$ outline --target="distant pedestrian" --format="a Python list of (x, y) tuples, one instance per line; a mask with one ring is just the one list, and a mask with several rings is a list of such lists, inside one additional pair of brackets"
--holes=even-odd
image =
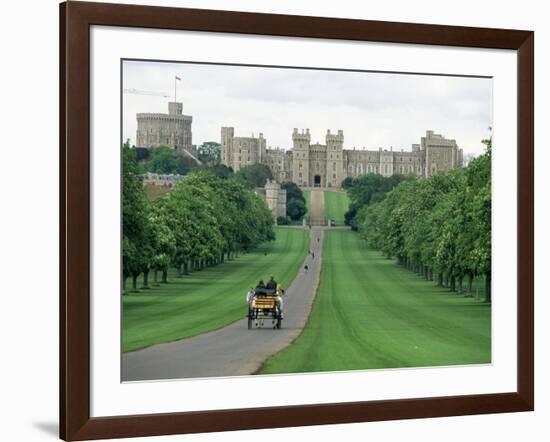
[(304, 273), (307, 273), (308, 271), (308, 265), (306, 265), (308, 264), (304, 265)]
[(313, 260), (315, 257), (315, 256), (314, 252), (311, 252), (311, 256)]
[(317, 239), (317, 242), (321, 241), (320, 240), (319, 236)]

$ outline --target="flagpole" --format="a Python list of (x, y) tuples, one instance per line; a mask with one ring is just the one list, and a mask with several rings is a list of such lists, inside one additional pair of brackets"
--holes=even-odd
[(174, 81), (174, 102), (176, 102), (176, 94), (177, 80), (177, 76), (175, 76)]

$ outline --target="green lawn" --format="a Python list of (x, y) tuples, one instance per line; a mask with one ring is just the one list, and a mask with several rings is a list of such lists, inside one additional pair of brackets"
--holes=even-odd
[(123, 297), (123, 352), (132, 351), (156, 344), (193, 336), (222, 327), (247, 315), (245, 297), (247, 290), (261, 278), (267, 279), (271, 273), (285, 286), (289, 285), (299, 270), (309, 248), (309, 236), (306, 230), (291, 228), (276, 228), (276, 240), (261, 247), (252, 253), (245, 254), (232, 261), (179, 278), (170, 273), (169, 283)]
[(305, 198), (306, 202), (307, 213), (306, 216), (310, 215), (311, 205), (311, 192), (309, 191), (303, 191), (303, 194)]
[(339, 192), (325, 191), (324, 194), (325, 216), (329, 219), (334, 220), (337, 225), (344, 225), (344, 215), (348, 209), (349, 205), (349, 198), (346, 192), (343, 191)]
[(402, 367), (453, 365), (487, 363), (491, 362), (491, 310), (490, 305), (449, 292), (396, 265), (394, 261), (385, 259), (376, 251), (369, 249), (352, 231), (327, 231), (323, 250), (323, 267), (320, 285), (309, 320), (303, 332), (292, 345), (268, 359), (260, 373), (283, 373)]

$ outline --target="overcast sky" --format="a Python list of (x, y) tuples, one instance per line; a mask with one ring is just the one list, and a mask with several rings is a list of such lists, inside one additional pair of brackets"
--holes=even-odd
[(123, 93), (123, 138), (136, 142), (136, 112), (168, 112), (168, 102), (174, 99), (174, 75), (183, 79), (177, 82), (177, 101), (183, 101), (184, 114), (193, 116), (192, 131), (194, 145), (207, 141), (220, 141), (220, 127), (233, 125), (236, 136), (248, 136), (262, 132), (270, 147), (292, 148), (292, 128), (310, 128), (312, 143), (319, 141), (323, 145), (327, 129), (344, 131), (344, 149), (375, 149), (379, 147), (409, 150), (430, 129), (456, 141), (465, 153), (483, 153), (481, 140), (488, 137), (488, 127), (492, 125), (492, 79), (416, 75), (254, 67), (127, 61), (123, 64), (123, 88), (168, 94), (171, 98)]

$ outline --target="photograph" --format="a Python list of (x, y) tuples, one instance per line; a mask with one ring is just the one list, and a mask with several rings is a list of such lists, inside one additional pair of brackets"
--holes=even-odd
[(491, 363), (491, 186), (492, 78), (139, 60), (122, 60), (122, 381), (130, 381), (447, 366)]
[(492, 364), (492, 299), (491, 284), (493, 77), (349, 70), (345, 69), (212, 63), (167, 60), (121, 59), (121, 209), (121, 382), (244, 376), (258, 376)]

